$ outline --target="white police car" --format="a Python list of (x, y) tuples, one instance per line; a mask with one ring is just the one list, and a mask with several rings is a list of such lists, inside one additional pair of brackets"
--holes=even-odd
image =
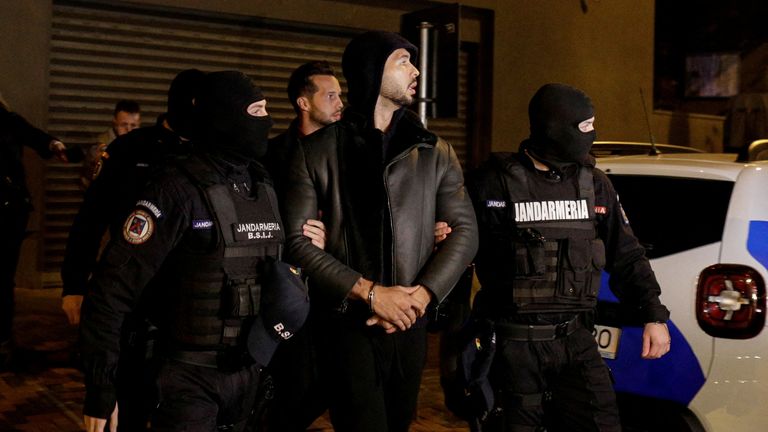
[(764, 330), (766, 310), (765, 282), (768, 278), (768, 162), (734, 163), (735, 154), (692, 154), (600, 158), (597, 164), (612, 180), (635, 233), (644, 246), (662, 288), (662, 301), (671, 311), (670, 331), (672, 338), (671, 352), (660, 360), (640, 359), (642, 329), (630, 311), (620, 308), (605, 282), (600, 294), (596, 336), (608, 365), (613, 373), (625, 431), (696, 431), (719, 432), (768, 430), (768, 331)]

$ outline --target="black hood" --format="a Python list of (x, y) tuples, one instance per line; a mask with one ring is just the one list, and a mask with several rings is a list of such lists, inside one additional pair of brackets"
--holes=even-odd
[(165, 118), (172, 130), (182, 137), (192, 140), (197, 138), (200, 121), (195, 108), (195, 102), (205, 73), (197, 69), (189, 69), (178, 73), (172, 82), (168, 91), (167, 114)]
[(372, 118), (376, 103), (380, 92), (383, 72), (385, 64), (390, 54), (400, 48), (406, 49), (410, 54), (412, 59), (416, 58), (418, 51), (416, 47), (397, 33), (378, 31), (372, 31), (361, 34), (350, 41), (343, 54), (342, 63), (343, 73), (347, 81), (347, 99), (351, 108), (369, 119)]
[(532, 98), (529, 104), (530, 136), (526, 143), (526, 147), (535, 157), (558, 167), (569, 164), (590, 165), (594, 164), (593, 158), (588, 154), (596, 137), (596, 131), (582, 132), (577, 128), (580, 123), (594, 116), (594, 108), (590, 98), (583, 91), (564, 84), (546, 84), (539, 89)]
[(265, 99), (261, 89), (255, 85), (249, 77), (237, 70), (208, 73), (203, 80), (197, 105), (201, 116), (201, 143), (210, 151), (243, 159), (258, 159), (266, 153), (268, 134), (273, 122), (270, 116), (255, 117), (247, 113), (247, 109), (251, 104)]

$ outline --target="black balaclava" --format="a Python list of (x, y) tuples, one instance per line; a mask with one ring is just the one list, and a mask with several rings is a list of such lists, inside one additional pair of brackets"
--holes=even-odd
[(248, 114), (247, 109), (251, 104), (266, 99), (261, 91), (248, 76), (238, 71), (209, 72), (203, 79), (197, 103), (201, 117), (201, 141), (211, 151), (246, 160), (260, 158), (266, 153), (268, 134), (273, 122), (270, 116), (255, 117)]
[(380, 91), (385, 63), (392, 52), (403, 47), (409, 52), (414, 62), (418, 52), (416, 47), (397, 33), (381, 31), (370, 31), (357, 36), (349, 42), (343, 54), (342, 61), (342, 69), (348, 85), (347, 99), (351, 108), (363, 115), (368, 119), (372, 118), (375, 107)]
[(195, 99), (197, 98), (205, 73), (197, 69), (189, 69), (178, 73), (171, 83), (168, 93), (166, 121), (173, 131), (181, 137), (192, 140), (198, 138), (198, 132), (200, 123), (199, 116), (195, 107)]
[(566, 165), (578, 164), (583, 165), (593, 165), (594, 161), (589, 152), (596, 137), (596, 131), (582, 132), (577, 128), (580, 123), (594, 116), (594, 108), (590, 99), (585, 93), (578, 89), (564, 84), (546, 84), (535, 93), (529, 104), (530, 138), (526, 143), (525, 149), (530, 151), (532, 155), (561, 169)]

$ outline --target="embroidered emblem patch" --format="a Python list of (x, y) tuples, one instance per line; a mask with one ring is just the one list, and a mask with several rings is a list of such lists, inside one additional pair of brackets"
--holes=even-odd
[(151, 238), (154, 231), (154, 221), (149, 213), (141, 209), (135, 209), (128, 217), (124, 225), (123, 232), (125, 240), (132, 244), (142, 244)]

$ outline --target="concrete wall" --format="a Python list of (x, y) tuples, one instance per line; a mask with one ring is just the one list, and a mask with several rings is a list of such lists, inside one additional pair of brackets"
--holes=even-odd
[(476, 1), (477, 6), (487, 5), (496, 8), (494, 132), (493, 150), (515, 149), (521, 139), (528, 135), (527, 103), (538, 87), (547, 82), (562, 82), (581, 88), (591, 96), (596, 106), (596, 126), (600, 140), (641, 140), (647, 137), (639, 91), (641, 86), (648, 98), (652, 93), (653, 71), (653, 32), (654, 0), (618, 0), (607, 2), (585, 0), (587, 11), (583, 11), (579, 1), (553, 0), (528, 1), (524, 0), (507, 1)]
[[(583, 1), (588, 6), (585, 13), (577, 0), (466, 0), (463, 4), (492, 9), (496, 12), (493, 150), (513, 149), (527, 133), (526, 105), (531, 95), (543, 83), (556, 81), (568, 83), (583, 89), (593, 97), (597, 108), (597, 125), (601, 139), (641, 140), (647, 136), (639, 90), (643, 88), (648, 99), (652, 93), (654, 0)], [(22, 113), (43, 123), (45, 119), (45, 98), (50, 0), (5, 0), (0, 22), (3, 39), (3, 55), (0, 59), (0, 87), (7, 98)], [(362, 6), (347, 1), (313, 0), (133, 0), (133, 3), (246, 15), (341, 26), (398, 30), (403, 2), (388, 3), (401, 6), (400, 10), (387, 10), (371, 4), (388, 5), (387, 1), (375, 2), (368, 1)]]
[(50, 35), (51, 5), (49, 0), (4, 0), (2, 9), (0, 9), (0, 57), (0, 91), (14, 110), (22, 114), (34, 125), (45, 125), (47, 110), (48, 51)]
[[(3, 5), (0, 9), (0, 85), (0, 91), (12, 109), (25, 117), (29, 122), (38, 127), (45, 128), (47, 119), (48, 53), (50, 34), (51, 8), (49, 0), (3, 0)], [(42, 283), (38, 272), (40, 235), (39, 234), (42, 206), (43, 188), (41, 183), (29, 179), (40, 179), (43, 171), (40, 158), (32, 151), (25, 149), (25, 167), (35, 209), (28, 224), (28, 230), (32, 234), (23, 242), (22, 254), (17, 274), (17, 282), (20, 286), (39, 287)]]
[[(513, 148), (527, 133), (526, 105), (531, 95), (541, 84), (554, 81), (568, 83), (584, 89), (596, 102), (600, 139), (643, 140), (647, 135), (639, 91), (642, 86), (647, 97), (651, 98), (653, 77), (653, 34), (654, 0), (620, 0), (606, 1), (584, 0), (588, 10), (584, 13), (578, 0), (465, 0), (462, 4), (496, 10), (495, 53), (494, 150)], [(360, 5), (350, 1), (314, 0), (132, 0), (136, 3), (186, 9), (211, 11), (340, 26), (397, 30), (402, 9), (410, 7), (408, 2), (365, 1)], [(4, 55), (0, 62), (11, 64), (18, 71), (22, 66), (16, 62), (20, 53), (28, 53), (25, 62), (34, 62), (35, 74), (25, 78), (30, 81), (44, 82), (50, 9), (50, 0), (6, 0), (2, 20), (15, 25), (3, 26), (2, 32), (20, 43), (4, 44), (4, 50), (11, 50), (15, 55)], [(33, 93), (35, 100), (44, 102), (42, 86)], [(25, 105), (44, 113), (44, 106), (25, 101)], [(40, 29), (34, 32), (23, 32), (26, 39), (13, 28)], [(6, 88), (9, 76), (3, 74), (0, 85)], [(401, 9), (388, 10), (374, 5), (397, 6)]]

